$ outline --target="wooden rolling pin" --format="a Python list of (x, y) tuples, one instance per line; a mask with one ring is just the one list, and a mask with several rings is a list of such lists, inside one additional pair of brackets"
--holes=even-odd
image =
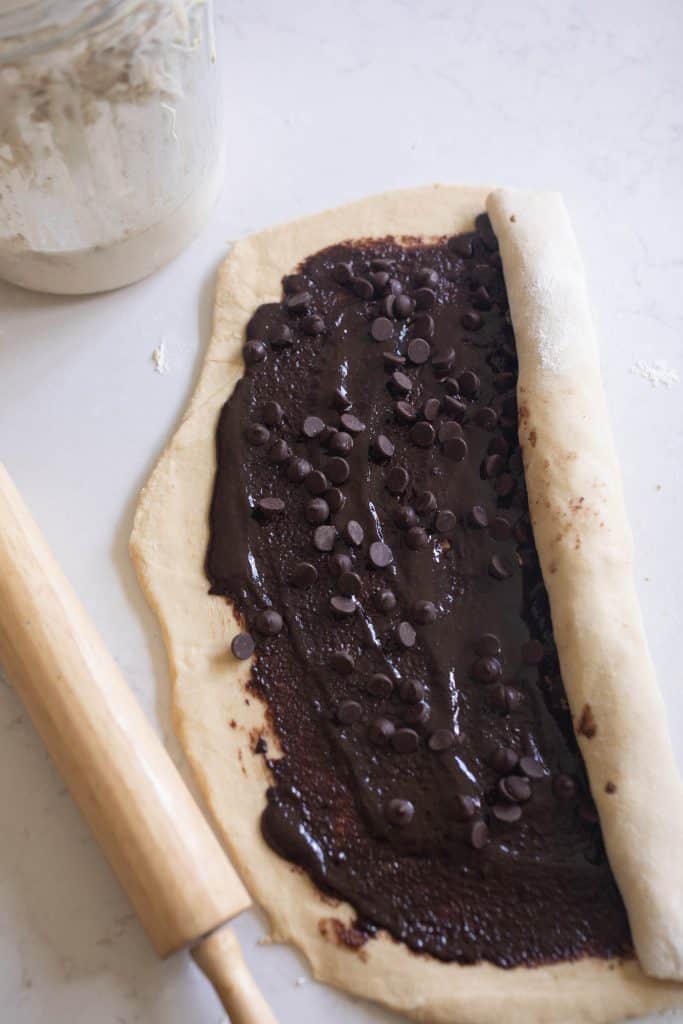
[(186, 946), (215, 988), (233, 1024), (275, 1024), (275, 1019), (257, 988), (242, 957), (236, 937), (225, 923), (250, 905), (248, 894), (48, 547), (4, 467), (0, 463), (0, 660), (66, 784), (127, 894), (156, 951), (164, 957)]

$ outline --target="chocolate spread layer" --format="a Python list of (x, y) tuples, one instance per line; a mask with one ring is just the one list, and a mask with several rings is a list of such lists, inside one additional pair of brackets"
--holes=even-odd
[(211, 590), (232, 600), (245, 626), (231, 647), (237, 659), (255, 654), (251, 685), (267, 704), (285, 756), (270, 763), (275, 780), (262, 818), (264, 837), (279, 854), (301, 866), (324, 891), (349, 901), (358, 912), (355, 940), (381, 926), (413, 949), (463, 963), (485, 960), (504, 967), (547, 963), (589, 954), (604, 957), (629, 952), (630, 938), (625, 911), (609, 868), (560, 678), (547, 598), (531, 533), (517, 430), (515, 345), (496, 240), (484, 215), (475, 232), (430, 244), (382, 239), (335, 246), (309, 257), (297, 273), (284, 279), (282, 301), (260, 306), (247, 327), (244, 376), (222, 411), (217, 436), (218, 459), (207, 566)]

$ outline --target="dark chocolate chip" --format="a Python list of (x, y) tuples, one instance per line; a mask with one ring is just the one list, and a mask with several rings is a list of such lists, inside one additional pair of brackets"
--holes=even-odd
[(512, 527), (510, 521), (504, 516), (498, 515), (490, 522), (489, 531), (492, 537), (499, 541), (505, 541), (510, 539), (512, 535)]
[(280, 633), (283, 627), (283, 620), (281, 614), (270, 608), (260, 611), (255, 618), (255, 626), (258, 632), (265, 636), (274, 636)]
[(516, 487), (516, 481), (510, 474), (505, 473), (495, 479), (494, 484), (494, 489), (498, 497), (505, 497), (512, 493)]
[(403, 493), (407, 488), (409, 480), (409, 475), (406, 469), (399, 466), (394, 466), (389, 472), (386, 478), (386, 487), (389, 492), (395, 495)]
[(281, 405), (274, 401), (268, 401), (263, 407), (261, 413), (262, 420), (267, 426), (272, 427), (278, 426), (282, 423), (284, 412)]
[(307, 416), (304, 420), (302, 426), (302, 432), (305, 437), (312, 439), (317, 437), (321, 434), (325, 427), (323, 420), (315, 416)]
[(398, 369), (391, 376), (389, 383), (390, 390), (397, 395), (407, 395), (412, 389), (413, 383), (410, 377)]
[(291, 450), (285, 441), (280, 439), (274, 442), (270, 447), (268, 453), (268, 457), (271, 462), (275, 464), (280, 464), (287, 461), (291, 456)]
[(409, 529), (406, 534), (406, 545), (412, 550), (419, 550), (425, 548), (429, 542), (429, 536), (425, 530), (422, 527), (416, 526)]
[(482, 467), (482, 474), (485, 479), (491, 479), (496, 477), (505, 471), (505, 458), (499, 454), (492, 454), (485, 457)]
[(410, 430), (409, 437), (413, 444), (417, 446), (425, 449), (432, 446), (436, 437), (434, 428), (431, 424), (423, 420), (414, 424)]
[(386, 435), (380, 434), (373, 441), (371, 447), (371, 453), (375, 460), (380, 461), (388, 460), (394, 455), (395, 447)]
[(356, 573), (348, 570), (340, 575), (337, 582), (337, 588), (342, 595), (349, 597), (353, 596), (358, 597), (362, 589), (362, 581), (360, 576)]
[(365, 424), (356, 416), (352, 413), (348, 412), (342, 414), (340, 417), (341, 424), (345, 431), (352, 435), (358, 434), (362, 432), (366, 429)]
[(355, 520), (349, 520), (344, 528), (343, 533), (344, 539), (350, 544), (357, 547), (362, 544), (364, 537), (364, 531), (360, 523)]
[(371, 268), (376, 271), (385, 271), (390, 272), (394, 265), (394, 261), (389, 259), (379, 257), (372, 260), (371, 264)]
[(524, 775), (531, 779), (538, 780), (545, 777), (546, 771), (542, 763), (530, 756), (525, 756), (520, 759), (519, 766)]
[(455, 798), (454, 807), (454, 815), (458, 821), (466, 821), (473, 818), (477, 810), (477, 805), (475, 801), (471, 796), (458, 794)]
[(545, 654), (543, 645), (536, 639), (531, 639), (522, 645), (522, 655), (523, 659), (526, 664), (535, 665), (539, 664), (543, 659)]
[(426, 421), (431, 422), (435, 421), (438, 417), (441, 406), (440, 400), (436, 398), (428, 398), (423, 404), (421, 410), (421, 414)]
[(295, 483), (302, 483), (312, 470), (310, 463), (306, 459), (294, 456), (289, 461), (287, 467), (287, 476), (290, 482)]
[(525, 802), (531, 798), (531, 785), (528, 779), (517, 775), (509, 775), (498, 781), (498, 791), (505, 800), (516, 803)]
[(345, 618), (354, 615), (357, 609), (356, 602), (351, 598), (343, 596), (335, 595), (330, 598), (330, 607), (334, 614), (340, 617)]
[(437, 531), (442, 534), (449, 534), (453, 532), (456, 526), (456, 515), (450, 510), (441, 510), (436, 517), (435, 526)]
[(369, 279), (361, 277), (355, 277), (352, 282), (353, 290), (358, 297), (364, 300), (372, 299), (374, 295), (374, 287), (372, 283)]
[(422, 338), (416, 337), (409, 342), (406, 352), (408, 358), (413, 364), (418, 365), (426, 363), (429, 359), (431, 352), (431, 348), (428, 342)]
[(393, 318), (394, 312), (395, 295), (391, 292), (383, 298), (379, 304), (379, 312), (387, 318)]
[(271, 347), (277, 350), (281, 350), (291, 345), (293, 341), (293, 336), (290, 328), (286, 325), (281, 325), (276, 330), (275, 334), (271, 337), (270, 342)]
[(463, 327), (467, 330), (472, 331), (476, 331), (480, 329), (483, 323), (481, 315), (477, 310), (469, 310), (462, 315), (461, 322)]
[(444, 455), (453, 461), (458, 462), (462, 461), (466, 458), (468, 451), (468, 446), (466, 441), (462, 438), (451, 438), (444, 443), (443, 448)]
[(405, 366), (406, 360), (404, 356), (397, 354), (391, 351), (384, 351), (382, 354), (384, 368), (388, 371), (394, 370), (395, 368)]
[(376, 746), (386, 746), (392, 738), (395, 732), (395, 726), (391, 721), (385, 718), (379, 717), (369, 723), (367, 730), (368, 739)]
[(467, 413), (467, 405), (460, 399), (454, 396), (449, 395), (445, 395), (442, 401), (443, 407), (445, 412), (454, 419), (460, 422), (464, 420)]
[(335, 578), (342, 576), (344, 573), (351, 572), (353, 565), (352, 559), (348, 555), (341, 553), (336, 553), (331, 555), (328, 564), (331, 575)]
[(436, 294), (433, 289), (426, 287), (421, 287), (416, 290), (414, 297), (415, 303), (415, 307), (417, 310), (426, 311), (432, 309), (436, 302)]
[(322, 334), (325, 330), (325, 323), (321, 316), (315, 315), (307, 315), (302, 322), (302, 329), (305, 334), (312, 337)]
[(337, 488), (328, 488), (325, 492), (324, 496), (327, 501), (332, 513), (339, 511), (345, 503), (346, 499), (342, 492)]
[(496, 682), (501, 678), (502, 672), (502, 667), (500, 662), (496, 657), (479, 657), (473, 664), (470, 671), (473, 678), (477, 681), (486, 684), (491, 684)]
[(470, 525), (479, 528), (486, 528), (488, 525), (488, 516), (485, 508), (480, 505), (475, 505), (470, 509), (469, 518)]
[(396, 798), (389, 801), (387, 808), (387, 820), (392, 824), (400, 827), (404, 827), (410, 824), (413, 819), (415, 810), (411, 801), (403, 799)]
[(311, 303), (311, 297), (308, 291), (303, 290), (290, 295), (285, 301), (286, 308), (289, 312), (297, 315), (305, 312)]
[(496, 410), (488, 406), (483, 406), (478, 409), (474, 415), (474, 422), (481, 428), (488, 431), (495, 429), (498, 421), (498, 416)]
[(394, 328), (391, 320), (383, 315), (374, 319), (371, 325), (370, 332), (373, 339), (378, 342), (386, 342), (392, 337)]
[(473, 255), (473, 235), (459, 235), (449, 239), (448, 248), (457, 255), (463, 258), (471, 258)]
[(506, 440), (500, 434), (491, 439), (486, 450), (490, 454), (500, 454), (504, 456), (508, 455), (510, 450), (510, 446)]
[(441, 376), (450, 372), (455, 362), (455, 350), (451, 347), (438, 350), (432, 357), (431, 364), (437, 376)]
[(449, 749), (455, 744), (456, 740), (455, 734), (451, 730), (443, 728), (435, 731), (431, 734), (427, 742), (429, 747), (432, 751), (439, 752)]
[(351, 452), (354, 446), (354, 440), (350, 433), (340, 430), (333, 433), (328, 442), (328, 451), (333, 454), (346, 455)]
[(374, 542), (370, 545), (369, 552), (369, 559), (372, 565), (376, 568), (385, 568), (393, 562), (393, 554), (390, 548), (385, 543), (379, 542)]
[(415, 704), (424, 698), (424, 687), (417, 679), (406, 679), (401, 684), (399, 688), (399, 695), (402, 701), (409, 704)]
[(261, 362), (265, 359), (267, 352), (266, 345), (260, 340), (252, 339), (247, 341), (243, 348), (243, 356), (244, 360), (247, 365), (253, 365)]
[(378, 610), (385, 613), (388, 613), (394, 610), (397, 606), (397, 599), (392, 590), (384, 589), (375, 594), (375, 605)]
[(423, 727), (428, 723), (430, 716), (430, 710), (428, 705), (423, 699), (415, 704), (409, 706), (404, 710), (403, 715), (406, 722), (412, 725)]
[(474, 645), (474, 649), (477, 654), (482, 657), (495, 657), (499, 655), (501, 649), (500, 642), (497, 636), (491, 633), (485, 633), (478, 638)]
[(508, 714), (515, 710), (519, 705), (522, 699), (522, 694), (514, 688), (503, 683), (499, 683), (490, 690), (492, 706), (503, 714)]
[(347, 650), (340, 650), (333, 652), (330, 658), (330, 667), (337, 673), (345, 676), (350, 674), (354, 671), (355, 663), (353, 656)]
[(369, 273), (369, 278), (373, 285), (374, 291), (376, 296), (382, 296), (388, 291), (390, 279), (390, 274), (385, 269)]
[(449, 420), (441, 423), (439, 427), (438, 434), (439, 441), (442, 443), (454, 438), (463, 438), (463, 431), (461, 425), (456, 421)]
[(477, 820), (472, 823), (468, 832), (468, 837), (470, 845), (475, 849), (479, 850), (485, 847), (489, 841), (489, 831), (486, 823), (482, 820)]
[(426, 515), (433, 512), (437, 507), (437, 500), (435, 495), (430, 490), (425, 490), (416, 495), (415, 500), (415, 510), (421, 515)]
[(476, 396), (480, 388), (480, 380), (477, 374), (471, 370), (464, 370), (458, 377), (458, 382), (461, 394), (468, 398), (472, 398)]
[(396, 730), (391, 738), (392, 745), (395, 750), (400, 753), (413, 753), (418, 749), (419, 743), (419, 737), (415, 730), (407, 728), (401, 728)]
[(395, 299), (393, 310), (396, 317), (403, 319), (407, 318), (413, 312), (414, 306), (413, 300), (408, 296), (404, 294), (398, 294)]
[(521, 809), (518, 804), (502, 803), (495, 803), (491, 809), (492, 815), (499, 821), (508, 824), (514, 823), (520, 820), (522, 814)]
[(505, 371), (495, 375), (493, 380), (494, 386), (498, 392), (503, 392), (509, 390), (515, 387), (516, 381), (516, 376), (513, 372)]
[(251, 657), (255, 649), (255, 643), (252, 637), (249, 633), (243, 632), (235, 635), (231, 643), (231, 651), (234, 657), (239, 660), (246, 660)]
[(327, 480), (324, 474), (318, 470), (313, 470), (305, 477), (304, 484), (308, 492), (313, 495), (318, 496), (324, 494), (328, 486)]
[(264, 424), (258, 423), (249, 423), (245, 430), (245, 437), (247, 441), (251, 446), (258, 447), (262, 446), (268, 442), (270, 438), (270, 432)]
[(406, 401), (401, 400), (394, 403), (394, 409), (397, 420), (404, 424), (408, 424), (413, 423), (417, 417), (416, 409), (411, 404)]
[(413, 621), (419, 625), (429, 625), (436, 621), (437, 615), (437, 608), (433, 602), (426, 600), (420, 600), (415, 603), (413, 607), (412, 614)]
[(285, 508), (285, 504), (283, 500), (275, 497), (268, 496), (261, 499), (257, 502), (256, 511), (259, 518), (268, 522), (283, 512)]
[(394, 687), (393, 681), (388, 675), (381, 673), (375, 673), (367, 682), (366, 687), (369, 693), (380, 699), (387, 699), (393, 691)]
[(345, 725), (353, 724), (359, 721), (362, 715), (362, 710), (361, 706), (357, 701), (349, 700), (342, 703), (337, 710), (337, 719), (340, 724)]
[(316, 583), (318, 579), (318, 573), (316, 568), (312, 564), (305, 562), (299, 562), (293, 569), (290, 581), (294, 586), (304, 589), (309, 587)]
[(349, 284), (353, 277), (352, 265), (350, 263), (338, 262), (332, 270), (332, 277), (337, 283), (345, 285)]
[(474, 291), (472, 298), (472, 304), (476, 309), (484, 311), (490, 310), (492, 305), (492, 300), (490, 295), (485, 286), (481, 285)]
[(408, 529), (418, 524), (418, 517), (415, 509), (406, 505), (397, 507), (394, 513), (394, 524), (400, 529)]
[(344, 458), (335, 456), (328, 461), (326, 467), (326, 473), (331, 482), (335, 484), (342, 484), (348, 480), (350, 473), (350, 469), (348, 461)]
[(315, 530), (313, 534), (313, 544), (316, 549), (321, 552), (329, 552), (333, 550), (334, 545), (337, 535), (337, 529), (332, 525), (320, 525)]
[(402, 621), (397, 626), (395, 634), (396, 638), (401, 645), (406, 648), (411, 648), (415, 645), (416, 639), (416, 632), (412, 624), (406, 621)]
[(519, 759), (517, 754), (512, 748), (501, 746), (491, 754), (490, 761), (492, 767), (496, 773), (502, 776), (508, 775), (514, 770), (518, 763)]
[(289, 275), (285, 275), (282, 280), (282, 286), (285, 293), (290, 294), (305, 291), (307, 285), (307, 281), (304, 275), (300, 274), (291, 274)]
[(318, 525), (326, 522), (330, 514), (330, 509), (324, 498), (316, 497), (307, 502), (305, 509), (305, 519), (312, 525)]
[(439, 281), (439, 274), (434, 268), (428, 267), (420, 267), (416, 272), (414, 278), (415, 284), (419, 286), (435, 286)]
[(490, 576), (498, 580), (504, 580), (513, 575), (513, 569), (511, 563), (506, 559), (498, 555), (493, 555), (489, 561), (488, 570)]

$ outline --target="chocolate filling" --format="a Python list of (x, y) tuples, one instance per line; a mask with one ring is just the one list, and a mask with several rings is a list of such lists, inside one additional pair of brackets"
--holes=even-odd
[(309, 257), (297, 273), (284, 279), (282, 301), (261, 306), (248, 323), (244, 374), (222, 412), (217, 435), (218, 459), (207, 566), (212, 592), (232, 600), (249, 633), (231, 647), (236, 658), (248, 658), (257, 643), (251, 685), (265, 701), (286, 756), (270, 762), (274, 777), (262, 820), (264, 837), (278, 853), (301, 866), (324, 891), (350, 901), (359, 915), (353, 938), (382, 926), (413, 949), (463, 963), (485, 960), (504, 967), (546, 963), (590, 954), (605, 957), (630, 951), (627, 917), (605, 855), (558, 668), (547, 599), (530, 527), (517, 429), (515, 345), (496, 240), (484, 215), (475, 232), (430, 244), (385, 239), (338, 245)]

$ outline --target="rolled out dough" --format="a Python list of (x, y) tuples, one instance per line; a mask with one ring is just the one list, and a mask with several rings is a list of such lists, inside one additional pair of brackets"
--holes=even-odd
[[(175, 726), (217, 828), (245, 884), (269, 916), (273, 937), (299, 946), (318, 979), (389, 1006), (417, 1020), (447, 1024), (601, 1024), (683, 1004), (683, 986), (648, 979), (637, 961), (586, 959), (547, 967), (502, 969), (486, 963), (469, 966), (446, 964), (413, 952), (383, 932), (355, 952), (340, 941), (340, 931), (354, 919), (352, 906), (324, 897), (304, 873), (273, 853), (260, 836), (260, 817), (270, 779), (264, 759), (253, 755), (254, 739), (263, 731), (271, 752), (278, 749), (261, 704), (246, 688), (249, 665), (237, 664), (228, 651), (237, 624), (225, 599), (208, 595), (203, 566), (208, 539), (208, 512), (215, 470), (214, 437), (218, 414), (244, 369), (241, 354), (245, 325), (258, 304), (279, 300), (282, 277), (308, 255), (339, 240), (388, 235), (434, 237), (472, 229), (475, 216), (484, 209), (490, 189), (432, 185), (425, 188), (384, 194), (256, 234), (236, 244), (218, 274), (213, 334), (197, 390), (176, 433), (140, 496), (130, 548), (141, 584), (162, 625), (173, 679)], [(647, 892), (631, 875), (639, 868), (662, 880), (655, 842), (647, 843), (642, 858), (620, 853), (622, 841), (641, 844), (640, 822), (628, 816), (642, 811), (652, 776), (647, 766), (628, 758), (607, 749), (632, 740), (636, 717), (661, 740), (666, 731), (651, 674), (630, 582), (630, 550), (614, 460), (601, 463), (601, 486), (593, 463), (579, 479), (590, 507), (616, 513), (615, 539), (604, 555), (589, 516), (581, 513), (566, 536), (580, 535), (586, 564), (592, 551), (609, 574), (614, 632), (603, 656), (604, 632), (591, 625), (590, 607), (598, 605), (601, 625), (608, 624), (609, 608), (602, 600), (589, 566), (583, 565), (580, 581), (573, 585), (571, 542), (558, 539), (556, 503), (565, 500), (563, 470), (549, 475), (544, 461), (554, 462), (552, 421), (567, 386), (557, 344), (538, 333), (546, 328), (525, 313), (524, 233), (519, 244), (500, 239), (518, 341), (521, 335), (520, 405), (530, 410), (522, 434), (529, 478), (535, 533), (551, 596), (563, 674), (574, 711), (589, 700), (597, 716), (598, 733), (591, 743), (580, 738), (618, 882), (635, 883), (633, 906), (626, 900), (649, 945), (648, 924), (640, 902)], [(590, 402), (577, 407), (585, 422), (568, 429), (580, 461), (593, 445)], [(604, 427), (603, 403), (591, 333), (586, 348), (588, 393), (599, 401), (599, 426)], [(489, 204), (496, 230), (516, 212), (509, 193), (499, 193)], [(619, 803), (599, 792), (606, 779), (617, 782)], [(673, 963), (674, 932), (664, 941), (663, 961)], [(621, 706), (611, 690), (624, 679), (628, 677)], [(547, 401), (542, 390), (545, 374), (554, 374)], [(534, 198), (527, 198), (521, 215), (534, 212)], [(572, 423), (571, 409), (564, 409), (562, 427)], [(662, 821), (647, 819), (661, 838)], [(578, 331), (591, 326), (587, 320), (576, 322)], [(543, 491), (549, 489), (546, 518)]]

